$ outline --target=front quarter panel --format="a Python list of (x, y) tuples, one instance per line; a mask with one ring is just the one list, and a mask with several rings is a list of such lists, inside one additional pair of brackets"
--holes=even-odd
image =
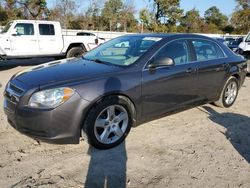
[(91, 105), (92, 105), (102, 98), (106, 96), (113, 95), (123, 95), (129, 98), (135, 105), (136, 111), (140, 111), (139, 105), (141, 97), (141, 72), (137, 71), (123, 71), (125, 72), (110, 75), (106, 75), (106, 76), (101, 78), (89, 80), (84, 82), (85, 83), (80, 83), (75, 86), (74, 87), (79, 94), (82, 98), (88, 101), (90, 101)]

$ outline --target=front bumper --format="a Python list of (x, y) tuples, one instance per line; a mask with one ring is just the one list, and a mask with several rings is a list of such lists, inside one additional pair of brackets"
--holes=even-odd
[(26, 135), (35, 139), (51, 143), (64, 144), (75, 144), (79, 143), (80, 133), (81, 127), (83, 120), (84, 115), (89, 103), (88, 101), (84, 100), (77, 94), (76, 94), (63, 104), (58, 107), (54, 109), (49, 110), (45, 110), (30, 108), (24, 105), (24, 106), (14, 102), (12, 100), (5, 96), (4, 101), (4, 110), (10, 125), (20, 132)]

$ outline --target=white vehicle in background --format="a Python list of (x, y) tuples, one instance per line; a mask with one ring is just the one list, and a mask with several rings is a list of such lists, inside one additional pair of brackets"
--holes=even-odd
[(0, 34), (0, 58), (3, 59), (24, 58), (41, 57), (53, 57), (62, 56), (68, 58), (73, 57), (77, 57), (81, 55), (85, 52), (90, 50), (94, 48), (98, 45), (98, 39), (94, 36), (66, 36), (62, 35), (62, 31), (61, 26), (59, 22), (51, 21), (25, 20), (15, 20), (8, 23), (2, 30)]
[(249, 74), (250, 72), (250, 31), (247, 35), (239, 45), (238, 53), (242, 55), (247, 59), (248, 59), (248, 66), (247, 70)]

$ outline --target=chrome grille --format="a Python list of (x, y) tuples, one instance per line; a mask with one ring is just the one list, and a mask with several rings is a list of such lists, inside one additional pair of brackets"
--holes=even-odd
[(25, 91), (20, 88), (16, 86), (11, 83), (9, 83), (7, 89), (8, 90), (14, 91), (13, 92), (13, 93), (19, 96), (21, 96), (23, 93)]
[(18, 87), (11, 83), (8, 83), (8, 84), (5, 91), (4, 95), (5, 99), (4, 105), (9, 111), (13, 111), (14, 112), (16, 108), (16, 106), (19, 102), (20, 97), (24, 92), (24, 90)]

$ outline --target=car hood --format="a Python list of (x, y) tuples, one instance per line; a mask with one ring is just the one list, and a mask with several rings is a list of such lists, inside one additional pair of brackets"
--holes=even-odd
[(0, 33), (0, 39), (5, 39), (7, 36), (5, 33)]
[(107, 64), (103, 64), (92, 61), (85, 60), (81, 58), (79, 59), (74, 58), (72, 59), (68, 59), (46, 63), (38, 66), (33, 67), (24, 71), (17, 73), (12, 79), (16, 79), (26, 85), (33, 86), (41, 86), (54, 84), (59, 83), (68, 83), (72, 82), (86, 79), (91, 78), (95, 78), (99, 76), (102, 76), (106, 74), (122, 70), (122, 67), (115, 66)]

